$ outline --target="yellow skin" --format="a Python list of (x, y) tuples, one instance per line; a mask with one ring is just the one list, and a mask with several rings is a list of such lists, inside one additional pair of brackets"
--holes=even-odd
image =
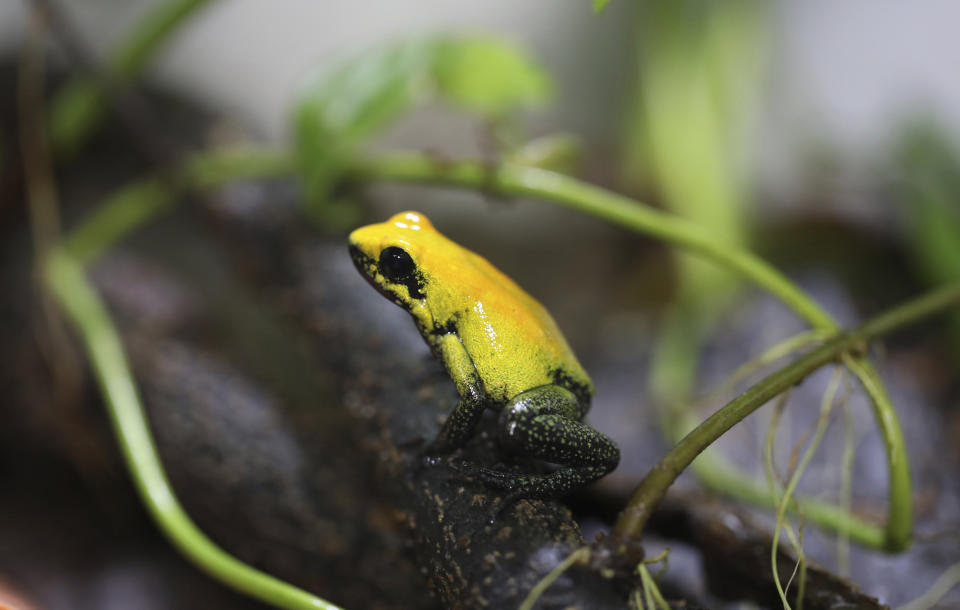
[(422, 214), (404, 211), (383, 222), (354, 230), (349, 237), (350, 253), (359, 271), (379, 291), (411, 314), (422, 336), (453, 379), (461, 399), (427, 453), (435, 455), (453, 451), (470, 439), (484, 409), (502, 409), (499, 440), (502, 446), (513, 453), (535, 457), (566, 466), (548, 475), (517, 474), (460, 464), (463, 468), (491, 485), (527, 496), (560, 495), (606, 474), (616, 466), (620, 453), (611, 440), (580, 421), (588, 409), (593, 390), (592, 384), (547, 310), (485, 259), (442, 236)]

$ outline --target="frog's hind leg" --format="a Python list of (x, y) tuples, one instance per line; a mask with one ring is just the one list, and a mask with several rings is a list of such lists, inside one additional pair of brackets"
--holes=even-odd
[(539, 387), (520, 394), (505, 406), (500, 418), (499, 441), (502, 447), (513, 454), (537, 458), (561, 466), (555, 472), (540, 475), (512, 473), (483, 468), (477, 469), (477, 476), (490, 486), (511, 491), (517, 497), (556, 497), (567, 493), (607, 474), (617, 466), (620, 458), (619, 449), (610, 438), (580, 421), (583, 411), (575, 396), (569, 391), (559, 386), (552, 385)]

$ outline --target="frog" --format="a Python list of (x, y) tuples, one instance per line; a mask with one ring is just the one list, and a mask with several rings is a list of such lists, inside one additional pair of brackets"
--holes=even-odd
[(584, 422), (595, 387), (547, 309), (487, 260), (439, 233), (423, 213), (405, 210), (382, 222), (361, 227), (348, 234), (348, 250), (357, 270), (377, 291), (410, 314), (420, 334), (455, 385), (459, 398), (436, 437), (422, 452), (426, 463), (435, 464), (441, 456), (448, 456), (471, 440), (485, 410), (499, 411), (496, 436), (499, 448), (511, 457), (532, 458), (556, 466), (550, 473), (505, 471), (464, 461), (447, 463), (459, 471), (480, 479), (486, 486), (505, 491), (515, 497), (560, 497), (606, 475), (618, 466), (621, 451), (612, 439)]

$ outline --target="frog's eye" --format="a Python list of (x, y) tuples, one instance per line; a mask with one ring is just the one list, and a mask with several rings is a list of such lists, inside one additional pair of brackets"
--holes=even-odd
[(392, 281), (399, 282), (404, 280), (412, 275), (416, 268), (414, 261), (406, 251), (399, 247), (391, 246), (384, 249), (381, 253), (379, 260), (379, 269), (384, 276)]

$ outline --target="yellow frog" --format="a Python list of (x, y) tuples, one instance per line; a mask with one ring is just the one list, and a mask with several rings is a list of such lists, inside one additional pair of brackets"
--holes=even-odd
[(561, 495), (605, 475), (617, 466), (621, 454), (611, 439), (583, 423), (593, 392), (592, 383), (546, 309), (485, 259), (441, 235), (423, 214), (410, 211), (394, 215), (388, 221), (359, 228), (349, 235), (349, 252), (359, 271), (379, 292), (410, 313), (424, 339), (451, 377), (461, 398), (427, 452), (428, 457), (446, 454), (466, 444), (486, 408), (501, 410), (498, 440), (503, 450), (557, 464), (561, 467), (550, 474), (522, 474), (463, 464), (459, 468), (477, 476), (487, 484), (525, 497)]

